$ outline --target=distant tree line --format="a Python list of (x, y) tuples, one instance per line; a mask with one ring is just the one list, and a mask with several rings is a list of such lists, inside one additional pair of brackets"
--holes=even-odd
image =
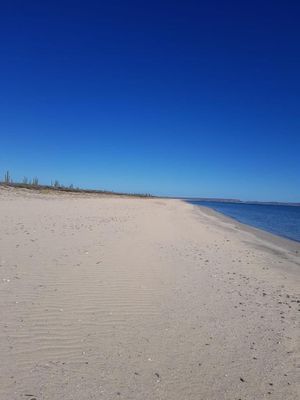
[[(22, 181), (15, 181), (13, 180), (9, 170), (7, 170), (4, 174), (4, 178), (2, 182), (0, 181), (1, 183), (8, 184), (22, 185), (38, 187), (40, 187), (38, 186), (44, 187), (49, 185), (43, 185), (39, 183), (39, 181), (38, 177), (29, 178), (25, 176), (23, 177)], [(60, 184), (58, 180), (54, 180), (53, 182), (52, 180), (50, 186), (56, 188), (65, 188), (74, 189), (74, 185), (72, 184), (68, 186), (63, 186), (65, 185)]]
[(71, 184), (67, 186), (60, 184), (58, 180), (53, 180), (50, 185), (40, 184), (38, 177), (31, 178), (31, 179), (25, 176), (23, 177), (22, 181), (13, 181), (12, 177), (8, 169), (4, 174), (4, 178), (2, 182), (0, 179), (0, 184), (8, 185), (16, 187), (36, 189), (54, 189), (62, 191), (67, 191), (89, 193), (111, 194), (118, 195), (122, 195), (138, 197), (154, 197), (150, 194), (146, 193), (147, 194), (133, 193), (121, 193), (110, 191), (102, 190), (86, 189), (82, 189)]

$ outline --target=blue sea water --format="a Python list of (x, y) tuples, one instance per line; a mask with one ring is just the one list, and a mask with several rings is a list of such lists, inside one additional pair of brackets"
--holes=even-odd
[(225, 215), (235, 219), (238, 221), (269, 232), (287, 238), (300, 242), (300, 206), (279, 205), (257, 204), (233, 203), (225, 202), (203, 201), (189, 200), (189, 202), (195, 205), (199, 205), (211, 208)]

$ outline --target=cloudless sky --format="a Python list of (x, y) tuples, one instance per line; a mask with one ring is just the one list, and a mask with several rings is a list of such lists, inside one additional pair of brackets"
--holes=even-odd
[(44, 184), (56, 179), (63, 183), (86, 187), (179, 196), (223, 197), (264, 200), (300, 201), (300, 3), (296, 1), (175, 1), (113, 1), (29, 1), (0, 1), (0, 175), (8, 168), (15, 179), (38, 176)]

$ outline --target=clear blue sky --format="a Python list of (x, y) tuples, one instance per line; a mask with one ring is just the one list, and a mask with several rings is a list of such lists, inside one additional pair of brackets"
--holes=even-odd
[(63, 183), (96, 188), (179, 196), (229, 197), (245, 199), (300, 201), (300, 3), (296, 1), (112, 1), (11, 1), (1, 2), (0, 11), (1, 56), (0, 71), (0, 174), (9, 169), (15, 179), (37, 175), (44, 184), (56, 178)]

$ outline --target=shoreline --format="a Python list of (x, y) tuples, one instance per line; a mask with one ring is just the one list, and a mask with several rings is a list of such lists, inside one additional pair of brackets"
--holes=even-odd
[(195, 212), (197, 215), (197, 211), (202, 212), (208, 216), (215, 218), (214, 222), (219, 227), (231, 230), (231, 232), (237, 235), (242, 235), (242, 239), (245, 243), (268, 252), (276, 256), (281, 258), (283, 262), (287, 260), (291, 261), (293, 265), (288, 267), (281, 265), (277, 268), (282, 269), (300, 284), (300, 242), (294, 241), (284, 237), (276, 235), (258, 228), (240, 222), (215, 210), (208, 207), (195, 205), (187, 203), (195, 208)]
[(246, 223), (241, 222), (233, 217), (228, 216), (219, 211), (215, 210), (212, 208), (202, 205), (198, 205), (187, 203), (200, 208), (203, 212), (207, 212), (208, 215), (214, 215), (218, 217), (223, 221), (228, 223), (232, 225), (236, 225), (240, 229), (254, 234), (261, 239), (271, 242), (271, 243), (295, 253), (296, 254), (300, 253), (300, 241), (296, 240), (277, 234), (271, 232), (254, 226)]

